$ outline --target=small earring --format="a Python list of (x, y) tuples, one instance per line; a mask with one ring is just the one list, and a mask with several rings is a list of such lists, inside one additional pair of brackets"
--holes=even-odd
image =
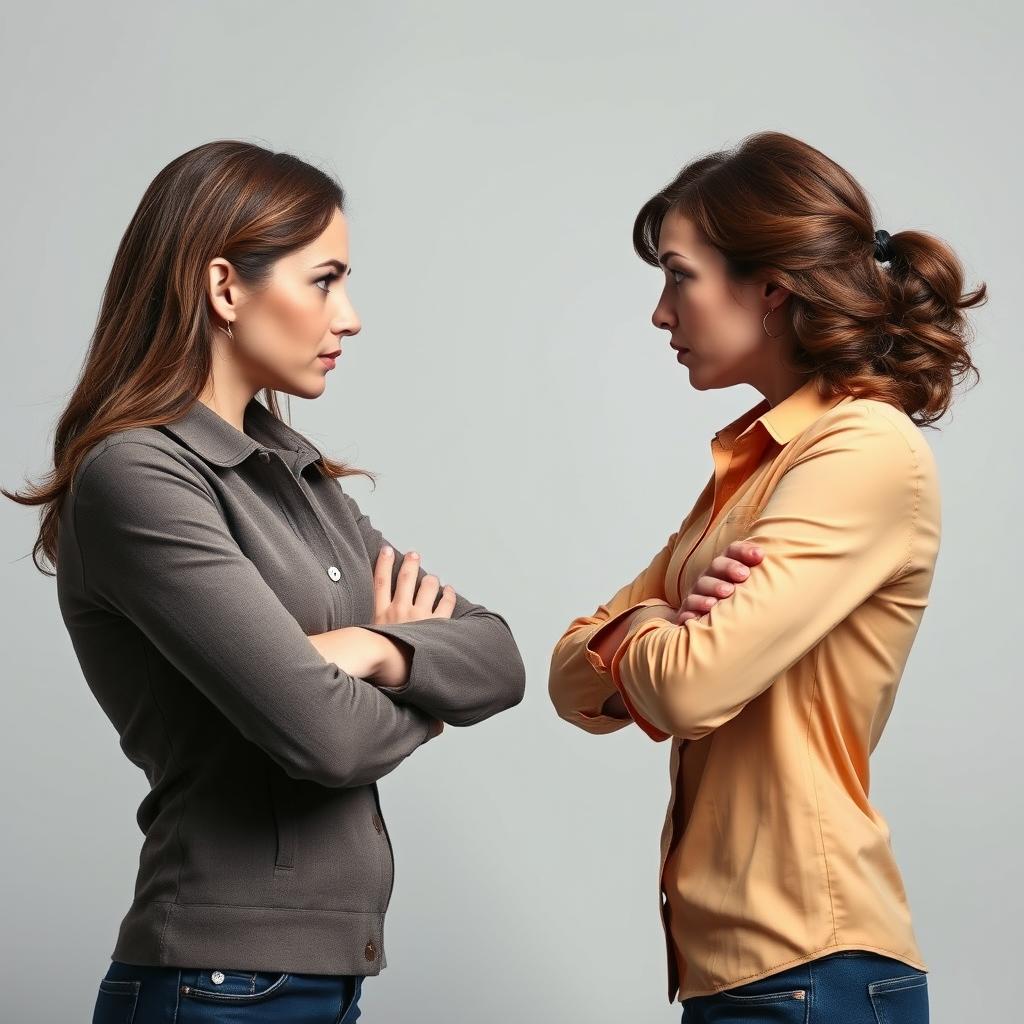
[(227, 321), (227, 328), (221, 328), (233, 342), (233, 334), (230, 321)]
[(776, 310), (772, 309), (767, 311), (763, 319), (763, 328), (766, 335), (772, 338), (780, 337), (783, 332), (781, 332), (778, 334), (774, 335), (769, 332), (767, 328), (766, 322), (768, 314), (769, 315)]

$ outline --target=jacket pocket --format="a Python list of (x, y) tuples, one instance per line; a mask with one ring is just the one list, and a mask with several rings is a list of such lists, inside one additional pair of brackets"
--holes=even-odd
[(269, 783), (270, 800), (275, 824), (276, 849), (274, 866), (275, 870), (292, 870), (295, 862), (296, 832), (294, 817), (294, 794), (283, 771), (274, 763), (268, 763), (267, 768)]
[(394, 852), (381, 808), (378, 787), (375, 781), (372, 785), (374, 806), (371, 819), (375, 832), (370, 841), (376, 846), (380, 868), (380, 892), (384, 894), (380, 912), (386, 911), (390, 903), (394, 885), (395, 873)]

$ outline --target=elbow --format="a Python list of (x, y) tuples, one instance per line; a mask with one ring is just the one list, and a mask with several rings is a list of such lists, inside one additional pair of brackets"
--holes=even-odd
[(275, 759), (287, 775), (295, 780), (312, 782), (328, 788), (348, 788), (364, 785), (375, 780), (367, 774), (367, 765), (372, 762), (369, 750), (364, 750), (358, 742), (338, 742), (326, 744), (311, 739), (308, 743), (293, 747), (284, 755), (278, 755)]
[(397, 766), (396, 764), (356, 763), (339, 758), (331, 763), (323, 763), (314, 768), (305, 768), (299, 773), (287, 772), (294, 778), (313, 782), (325, 788), (336, 789), (354, 788), (369, 785), (377, 781)]
[(494, 713), (500, 713), (511, 709), (522, 703), (525, 695), (525, 670), (520, 662), (519, 668), (506, 674), (495, 700), (496, 707)]
[(339, 753), (333, 758), (298, 759), (279, 763), (287, 775), (295, 780), (312, 782), (327, 788), (348, 788), (364, 784), (363, 780), (359, 778), (356, 766)]
[(577, 724), (580, 709), (576, 707), (566, 690), (560, 684), (560, 680), (553, 675), (549, 678), (548, 689), (549, 700), (558, 717), (573, 724)]
[(702, 702), (693, 699), (693, 695), (684, 694), (672, 694), (662, 707), (657, 708), (657, 713), (649, 718), (652, 724), (662, 731), (676, 738), (694, 741), (701, 739), (715, 730), (727, 719), (721, 715), (717, 715)]
[(525, 665), (517, 651), (511, 668), (506, 674), (502, 690), (504, 702), (502, 710), (508, 710), (520, 704), (523, 700), (525, 695), (526, 681)]
[(494, 713), (511, 709), (521, 703), (525, 696), (526, 680), (526, 672), (523, 660), (518, 648), (511, 640), (495, 666), (491, 677), (495, 680), (491, 702), (494, 706)]
[(502, 620), (505, 643), (501, 646), (493, 675), (496, 681), (494, 700), (496, 713), (510, 709), (520, 704), (524, 700), (526, 685), (526, 674), (525, 665), (520, 651), (506, 623)]
[(455, 710), (445, 717), (446, 723), (458, 727), (473, 725), (513, 708), (521, 703), (524, 698), (526, 682), (524, 665), (518, 651), (514, 651), (507, 659), (503, 667), (493, 674), (494, 685), (490, 688), (488, 697), (484, 701), (476, 700), (469, 706)]
[(615, 683), (645, 722), (662, 734), (660, 738), (670, 737), (694, 741), (701, 739), (722, 725), (732, 715), (723, 711), (723, 696), (729, 685), (728, 679), (714, 671), (682, 671), (675, 665), (657, 663), (652, 667), (648, 658), (627, 658), (620, 661), (614, 674)]
[(629, 717), (621, 718), (605, 714), (599, 706), (586, 705), (580, 700), (574, 700), (560, 684), (559, 676), (552, 674), (549, 680), (548, 689), (549, 700), (559, 718), (582, 731), (592, 735), (604, 735), (621, 729), (631, 724), (633, 720)]

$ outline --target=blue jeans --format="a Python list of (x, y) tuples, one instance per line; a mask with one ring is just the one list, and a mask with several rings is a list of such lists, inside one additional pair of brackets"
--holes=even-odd
[(929, 1012), (926, 973), (894, 959), (867, 951), (841, 951), (712, 995), (692, 997), (682, 1002), (684, 1024), (851, 1024), (928, 1024)]
[(361, 1014), (358, 1003), (364, 976), (290, 973), (277, 971), (259, 972), (221, 968), (190, 968), (139, 966), (113, 960), (100, 984), (91, 1024), (209, 1024), (231, 1021), (240, 1024), (268, 1024), (281, 1021), (290, 1024), (353, 1024)]

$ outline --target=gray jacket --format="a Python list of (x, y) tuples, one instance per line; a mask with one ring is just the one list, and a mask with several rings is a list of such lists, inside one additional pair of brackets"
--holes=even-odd
[[(145, 772), (151, 787), (136, 813), (144, 837), (133, 901), (121, 924), (111, 958), (134, 964), (375, 975), (387, 966), (382, 929), (395, 878), (393, 856), (376, 783), (428, 739), (433, 717), (459, 727), (477, 723), (522, 701), (525, 665), (503, 617), (459, 595), (451, 617), (373, 626), (372, 570), (384, 538), (335, 480), (321, 475), (313, 464), (321, 453), (255, 398), (245, 408), (244, 434), (198, 400), (176, 423), (111, 434), (87, 453), (61, 510), (57, 575), (59, 606), (88, 685), (119, 734), (121, 749)], [(306, 636), (356, 624), (408, 643), (413, 652), (408, 682), (398, 689), (379, 688), (325, 660)], [(396, 548), (395, 575), (404, 554)]]

